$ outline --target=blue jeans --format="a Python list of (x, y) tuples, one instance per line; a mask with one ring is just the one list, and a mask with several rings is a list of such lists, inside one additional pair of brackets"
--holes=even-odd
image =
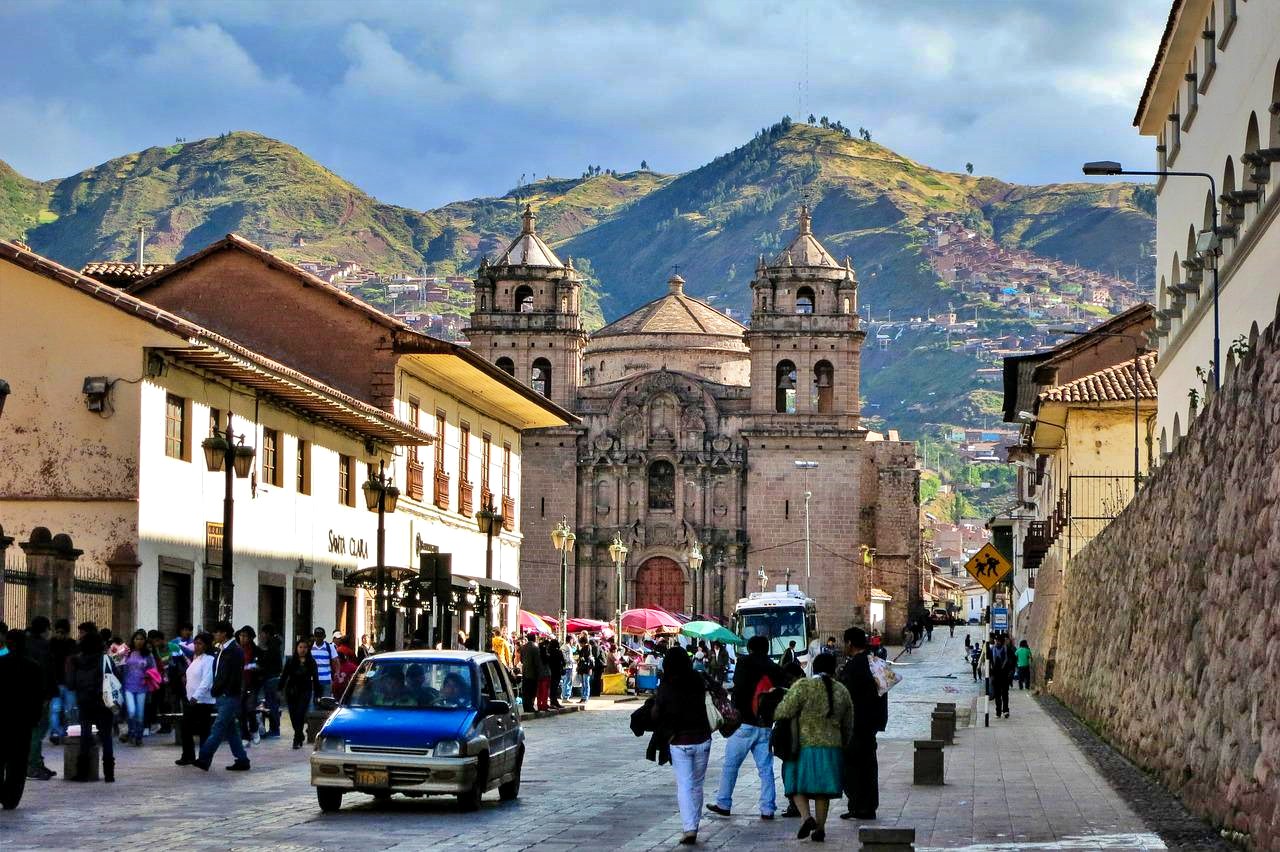
[(717, 805), (726, 810), (732, 810), (732, 796), (741, 766), (749, 753), (753, 757), (760, 779), (760, 814), (773, 815), (776, 810), (776, 798), (773, 756), (770, 750), (770, 728), (743, 724), (725, 743), (725, 753), (721, 781), (716, 800)]
[(262, 688), (268, 715), (268, 731), (265, 736), (279, 736), (280, 732), (281, 706), (279, 690), (279, 683), (280, 677), (268, 677), (264, 682)]
[(575, 675), (575, 681), (579, 684), (581, 700), (585, 703), (591, 695), (591, 672), (579, 673)]
[(572, 664), (566, 666), (561, 678), (559, 687), (560, 691), (560, 699), (566, 701), (571, 698), (573, 673)]
[(123, 692), (129, 737), (138, 740), (142, 737), (144, 725), (145, 713), (148, 695), (146, 692), (131, 692), (127, 690)]
[(684, 832), (697, 832), (704, 801), (703, 787), (711, 748), (711, 740), (691, 745), (670, 745), (672, 767), (675, 773), (678, 805)]
[(64, 686), (59, 686), (59, 695), (52, 697), (50, 705), (50, 733), (54, 736), (61, 737), (65, 736), (67, 726), (75, 717), (77, 713), (77, 704), (75, 692)]
[(198, 759), (203, 763), (209, 762), (225, 738), (227, 741), (233, 756), (238, 761), (249, 761), (241, 740), (239, 726), (240, 696), (236, 695), (216, 697), (216, 716), (208, 737), (202, 742)]

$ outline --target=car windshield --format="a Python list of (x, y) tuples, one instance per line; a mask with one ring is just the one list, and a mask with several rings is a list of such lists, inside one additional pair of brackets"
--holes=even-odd
[(741, 612), (740, 616), (741, 626), (740, 634), (745, 640), (757, 635), (764, 636), (770, 640), (770, 655), (778, 659), (788, 647), (790, 641), (795, 641), (797, 654), (804, 653), (807, 648), (803, 610), (793, 608), (773, 609)]
[(346, 695), (345, 706), (395, 709), (474, 708), (474, 684), (470, 667), (464, 662), (451, 661), (378, 659), (374, 658), (366, 661), (358, 670)]

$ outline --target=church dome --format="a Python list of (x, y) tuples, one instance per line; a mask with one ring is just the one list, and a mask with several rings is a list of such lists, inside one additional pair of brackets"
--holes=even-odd
[(797, 234), (789, 245), (773, 259), (771, 267), (799, 267), (841, 269), (841, 265), (821, 244), (812, 233), (811, 216), (807, 206), (802, 206), (800, 210)]
[(593, 369), (591, 383), (605, 383), (628, 377), (646, 369), (666, 368), (690, 372), (723, 384), (747, 384), (749, 376), (749, 350), (744, 340), (745, 326), (703, 302), (684, 293), (684, 278), (674, 273), (668, 281), (668, 292), (591, 334), (585, 352), (587, 367)]
[(534, 227), (534, 214), (527, 204), (522, 217), (522, 232), (506, 249), (493, 266), (527, 266), (557, 268), (566, 268), (546, 243), (536, 233)]

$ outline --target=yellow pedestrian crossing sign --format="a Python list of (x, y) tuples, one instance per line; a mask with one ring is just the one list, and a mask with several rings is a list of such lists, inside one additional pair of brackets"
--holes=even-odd
[(979, 583), (989, 591), (1012, 570), (1012, 564), (989, 542), (968, 560), (965, 567), (968, 573)]

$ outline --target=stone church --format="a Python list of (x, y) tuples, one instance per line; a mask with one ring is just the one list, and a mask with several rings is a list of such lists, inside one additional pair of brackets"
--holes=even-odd
[[(581, 417), (579, 425), (528, 432), (523, 442), (521, 582), (525, 609), (555, 615), (560, 601), (560, 557), (548, 534), (565, 517), (578, 535), (567, 573), (570, 615), (613, 619), (618, 581), (606, 547), (619, 532), (630, 549), (622, 577), (624, 604), (728, 616), (740, 596), (763, 587), (801, 589), (817, 601), (819, 632), (834, 635), (851, 624), (869, 625), (873, 587), (885, 605), (885, 630), (897, 632), (920, 598), (920, 558), (916, 462), (913, 443), (886, 440), (860, 426), (859, 369), (863, 337), (857, 310), (857, 278), (849, 259), (838, 263), (813, 234), (809, 210), (800, 208), (795, 238), (769, 263), (761, 256), (752, 281), (752, 314), (749, 328), (684, 292), (684, 279), (673, 273), (663, 295), (589, 335), (581, 326), (581, 276), (537, 235), (532, 210), (525, 209), (522, 231), (495, 262), (483, 261), (475, 283), (475, 307), (467, 333), (474, 351)], [(704, 558), (700, 571), (690, 570), (689, 554), (696, 543)]]

